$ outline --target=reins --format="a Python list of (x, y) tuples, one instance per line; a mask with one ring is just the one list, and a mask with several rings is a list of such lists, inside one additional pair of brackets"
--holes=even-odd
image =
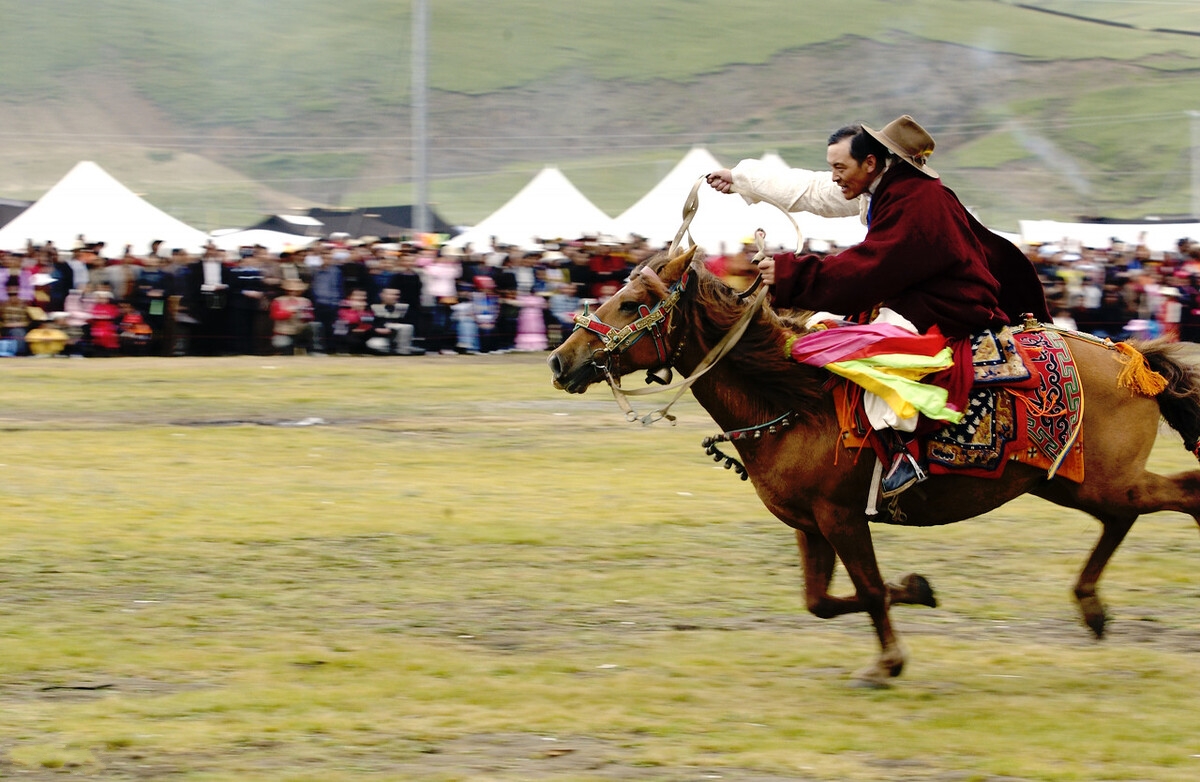
[[(668, 251), (668, 256), (673, 257), (678, 253), (682, 240), (686, 236), (691, 246), (697, 246), (690, 232), (690, 226), (699, 207), (699, 192), (701, 185), (707, 181), (707, 175), (702, 175), (693, 185), (685, 201), (682, 212), (683, 221)], [(798, 252), (803, 244), (803, 236), (799, 225), (785, 206), (769, 197), (763, 196), (761, 202), (773, 206), (786, 216), (796, 231), (796, 248)], [(765, 231), (760, 228), (753, 233), (757, 251), (751, 262), (754, 266), (767, 257), (765, 242)], [(745, 300), (761, 286), (762, 278), (760, 273), (747, 289), (738, 294), (738, 300)]]
[[(615, 399), (629, 421), (640, 420), (643, 425), (649, 425), (665, 418), (673, 423), (676, 418), (668, 412), (686, 390), (717, 364), (737, 344), (766, 298), (767, 290), (762, 287), (731, 329), (703, 358), (691, 375), (679, 381), (661, 386), (625, 390), (620, 387), (619, 379), (614, 376), (606, 364), (602, 365), (605, 378), (613, 391)], [(677, 391), (665, 406), (641, 416), (635, 411), (626, 397), (661, 393), (673, 390)]]
[[(675, 417), (668, 411), (689, 388), (730, 352), (744, 334), (750, 322), (766, 300), (767, 292), (760, 273), (746, 290), (737, 294), (738, 301), (754, 296), (738, 320), (717, 344), (703, 357), (692, 374), (682, 380), (653, 387), (624, 390), (606, 362), (599, 365), (618, 405), (629, 422), (640, 420), (643, 425), (650, 425), (664, 419), (674, 423)], [(613, 329), (591, 316), (576, 316), (576, 327), (586, 329), (600, 336), (605, 346), (602, 352), (609, 356), (616, 355), (627, 341), (638, 338), (649, 329), (659, 344), (660, 355), (669, 370), (672, 358), (664, 357), (665, 333), (671, 311), (685, 291), (690, 271), (685, 271), (680, 281), (662, 302), (652, 310), (642, 313), (639, 319), (621, 329)], [(668, 251), (668, 257), (675, 257), (685, 236), (692, 247), (697, 246), (689, 229), (699, 207), (699, 191), (707, 176), (701, 176), (693, 186), (682, 209), (682, 223)], [(644, 415), (638, 415), (627, 397), (660, 393), (672, 390), (676, 392), (667, 404)], [(760, 227), (754, 235), (758, 250), (751, 263), (756, 265), (767, 256), (764, 231)], [(803, 245), (802, 233), (797, 222), (785, 208), (773, 200), (763, 199), (786, 215), (796, 229), (798, 250)]]

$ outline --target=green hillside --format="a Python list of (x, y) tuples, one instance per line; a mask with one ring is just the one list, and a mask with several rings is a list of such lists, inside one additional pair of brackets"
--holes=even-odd
[[(479, 94), (535, 82), (565, 70), (579, 70), (596, 79), (688, 79), (736, 63), (763, 63), (779, 52), (854, 35), (888, 42), (899, 34), (1038, 59), (1077, 60), (1099, 57), (1130, 61), (1172, 53), (1179, 62), (1155, 64), (1160, 68), (1192, 68), (1200, 56), (1200, 36), (1166, 36), (1148, 31), (1158, 26), (1200, 32), (1200, 4), (1050, 0), (1022, 3), (993, 0), (807, 0), (803, 4), (776, 0), (671, 0), (648, 4), (641, 0), (609, 0), (588, 5), (555, 0), (438, 0), (432, 4), (430, 84), (434, 89)], [(319, 0), (210, 0), (200, 3), (130, 0), (56, 1), (33, 4), (20, 0), (0, 0), (0, 84), (7, 97), (42, 99), (75, 70), (103, 64), (119, 66), (160, 103), (201, 124), (260, 121), (337, 108), (350, 90), (362, 91), (375, 101), (399, 103), (408, 97), (411, 3), (349, 0), (334, 4)], [(1096, 25), (1034, 12), (1035, 7), (1102, 18), (1144, 28), (1136, 29)]]
[[(829, 130), (851, 119), (880, 122), (909, 111), (936, 133), (938, 170), (992, 223), (1011, 228), (1018, 217), (1068, 217), (1085, 213), (1129, 217), (1191, 211), (1189, 110), (1200, 108), (1200, 3), (964, 0), (742, 0), (615, 0), (586, 4), (531, 0), (438, 0), (432, 3), (429, 75), (432, 196), (447, 219), (472, 223), (498, 206), (545, 164), (559, 165), (599, 206), (615, 214), (640, 197), (690, 146), (701, 143), (728, 162), (774, 149), (795, 165), (821, 166), (823, 141)], [(315, 203), (355, 205), (409, 200), (412, 174), (409, 104), (411, 43), (410, 2), (214, 0), (205, 3), (122, 0), (0, 1), (1, 196), (35, 198), (79, 159), (94, 159), (160, 206), (204, 228), (247, 223), (264, 213)]]

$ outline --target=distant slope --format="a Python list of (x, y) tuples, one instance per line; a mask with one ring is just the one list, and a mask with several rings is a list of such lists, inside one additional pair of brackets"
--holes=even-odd
[[(614, 214), (641, 196), (692, 144), (704, 144), (726, 160), (774, 148), (795, 164), (819, 166), (828, 130), (853, 118), (881, 123), (907, 110), (937, 134), (939, 171), (986, 216), (1010, 227), (1031, 208), (1050, 218), (1101, 212), (1125, 217), (1190, 209), (1188, 109), (1200, 109), (1200, 37), (1157, 32), (1153, 28), (1200, 31), (1200, 3), (965, 0), (742, 0), (612, 0), (570, 5), (552, 0), (439, 0), (432, 4), (431, 119), (433, 194), (443, 215), (456, 222), (473, 222), (497, 207), (545, 163), (557, 164), (597, 203)], [(136, 0), (102, 0), (64, 4), (0, 0), (0, 196), (35, 198), (78, 159), (95, 159), (156, 204), (206, 228), (251, 223), (260, 213), (313, 203), (381, 203), (410, 197), (409, 3), (215, 0), (202, 4)], [(1107, 25), (1062, 15), (1093, 16)]]

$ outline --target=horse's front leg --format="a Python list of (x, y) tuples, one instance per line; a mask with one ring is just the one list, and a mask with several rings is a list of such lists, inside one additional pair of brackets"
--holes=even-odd
[(829, 590), (836, 561), (836, 553), (831, 545), (818, 533), (808, 533), (798, 529), (795, 533), (803, 569), (805, 588), (806, 606), (809, 612), (820, 618), (825, 619), (866, 610), (863, 601), (856, 595), (848, 597), (838, 597), (830, 594)]
[(868, 686), (883, 687), (888, 685), (888, 680), (901, 674), (906, 660), (906, 654), (891, 624), (889, 612), (889, 587), (884, 581), (878, 566), (868, 525), (862, 516), (846, 509), (828, 508), (826, 512), (818, 515), (818, 524), (822, 534), (842, 561), (855, 587), (856, 599), (871, 617), (880, 645), (881, 651), (875, 662), (854, 674), (858, 683)]
[[(795, 533), (805, 580), (806, 608), (814, 615), (820, 618), (829, 618), (867, 610), (865, 603), (857, 594), (849, 597), (832, 596), (829, 592), (837, 556), (831, 544), (818, 534), (796, 529)], [(909, 604), (936, 607), (937, 601), (929, 582), (919, 574), (911, 573), (902, 578), (900, 582), (886, 584), (889, 604)]]

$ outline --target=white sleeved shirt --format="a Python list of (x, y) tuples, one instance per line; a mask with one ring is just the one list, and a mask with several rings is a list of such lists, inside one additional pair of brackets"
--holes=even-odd
[(833, 182), (831, 172), (800, 169), (783, 169), (773, 164), (757, 159), (741, 160), (731, 171), (733, 178), (732, 190), (750, 204), (762, 201), (770, 202), (791, 212), (808, 212), (825, 217), (859, 216), (864, 225), (868, 198), (864, 195), (848, 201)]
[[(847, 200), (833, 182), (831, 172), (818, 172), (801, 169), (783, 169), (756, 159), (742, 160), (733, 170), (733, 191), (741, 195), (748, 203), (769, 200), (791, 212), (805, 211), (825, 217), (843, 217), (857, 215), (865, 225), (870, 195), (865, 193), (854, 199)], [(874, 429), (892, 428), (909, 432), (914, 430), (918, 421), (918, 414), (903, 419), (884, 399), (869, 391), (864, 394), (864, 408), (869, 421)], [(881, 309), (875, 322), (886, 322), (916, 333), (918, 328), (902, 316), (886, 307)], [(817, 313), (812, 320), (828, 317), (830, 313)], [(877, 178), (871, 189), (879, 182)]]

